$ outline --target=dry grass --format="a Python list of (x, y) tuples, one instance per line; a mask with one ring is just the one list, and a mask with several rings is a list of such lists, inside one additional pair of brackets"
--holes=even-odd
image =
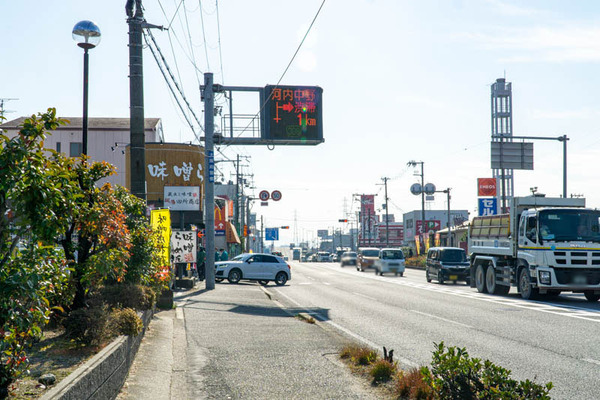
[(349, 359), (354, 365), (367, 366), (373, 364), (379, 357), (376, 351), (370, 348), (365, 346), (351, 345), (347, 345), (341, 350), (340, 354), (340, 358), (345, 359)]
[(434, 399), (432, 390), (423, 380), (421, 372), (416, 367), (408, 371), (401, 371), (397, 373), (395, 381), (395, 392), (399, 399), (420, 400)]

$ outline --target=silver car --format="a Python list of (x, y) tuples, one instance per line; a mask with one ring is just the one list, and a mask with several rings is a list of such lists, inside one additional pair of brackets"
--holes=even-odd
[(271, 254), (255, 253), (246, 253), (237, 256), (231, 260), (215, 263), (215, 279), (218, 283), (227, 278), (229, 283), (236, 284), (242, 279), (246, 280), (257, 281), (263, 285), (267, 285), (269, 281), (273, 281), (280, 286), (285, 285), (291, 278), (291, 267), (280, 257)]

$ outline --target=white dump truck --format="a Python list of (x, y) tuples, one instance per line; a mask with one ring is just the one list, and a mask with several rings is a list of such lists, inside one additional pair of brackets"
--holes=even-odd
[(510, 213), (490, 216), (475, 217), (469, 228), (469, 239), (471, 287), (476, 287), (479, 292), (495, 294), (507, 294), (512, 286), (516, 286), (523, 299), (534, 299), (541, 295), (556, 296), (565, 291), (583, 293), (588, 301), (598, 301), (600, 297), (600, 210), (585, 208), (585, 198), (549, 198), (538, 195), (524, 197), (514, 197), (510, 203)]

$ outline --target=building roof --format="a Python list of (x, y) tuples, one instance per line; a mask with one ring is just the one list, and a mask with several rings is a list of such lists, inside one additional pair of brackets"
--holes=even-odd
[[(104, 130), (108, 131), (115, 130), (130, 130), (130, 118), (114, 118), (96, 117), (94, 118), (88, 118), (88, 129), (100, 131)], [(68, 124), (59, 126), (56, 130), (65, 130), (82, 129), (82, 122), (83, 118), (79, 117), (60, 117), (70, 122)], [(12, 120), (0, 125), (0, 129), (11, 130), (16, 130), (23, 122), (27, 117), (19, 117), (19, 118)], [(145, 130), (149, 130), (152, 131), (158, 129), (160, 122), (160, 118), (145, 118)]]

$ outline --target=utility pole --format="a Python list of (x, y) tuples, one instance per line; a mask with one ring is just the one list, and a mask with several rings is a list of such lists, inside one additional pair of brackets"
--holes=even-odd
[(447, 219), (448, 238), (447, 242), (449, 246), (453, 246), (453, 238), (451, 234), (451, 227), (450, 222), (451, 224), (451, 219), (450, 212), (451, 214), (450, 200), (451, 196), (450, 195), (451, 188), (448, 188), (442, 191), (442, 192), (447, 194), (447, 207), (448, 209), (447, 214), (448, 212)]
[(426, 227), (425, 224), (426, 224), (425, 217), (425, 203), (424, 180), (424, 162), (422, 161), (410, 161), (406, 164), (413, 167), (420, 163), (421, 171), (420, 175), (421, 179), (421, 198), (422, 202), (421, 217), (421, 237), (425, 232)]
[(213, 77), (213, 73), (205, 73), (204, 78), (203, 97), (205, 105), (205, 170), (208, 174), (208, 179), (204, 179), (204, 187), (205, 197), (204, 210), (206, 253), (206, 272), (205, 276), (206, 282), (206, 290), (213, 290), (215, 287), (215, 250), (214, 207), (214, 148), (213, 144), (214, 126), (214, 106)]
[(384, 183), (385, 191), (385, 206), (386, 226), (386, 247), (389, 247), (389, 217), (388, 208), (387, 181), (391, 178), (385, 177), (384, 177), (380, 179), (382, 179)]
[(263, 221), (263, 217), (261, 214), (261, 222), (260, 235), (259, 240), (260, 238), (260, 252), (263, 253), (264, 253), (263, 237), (264, 237), (263, 234), (264, 225)]
[(131, 181), (130, 185), (132, 194), (146, 201), (145, 170), (144, 104), (143, 85), (143, 56), (142, 31), (145, 21), (143, 15), (142, 0), (135, 0), (135, 13), (133, 12), (134, 4), (134, 0), (128, 0), (126, 6), (127, 20), (129, 27), (129, 71), (130, 93), (130, 165), (129, 165)]

